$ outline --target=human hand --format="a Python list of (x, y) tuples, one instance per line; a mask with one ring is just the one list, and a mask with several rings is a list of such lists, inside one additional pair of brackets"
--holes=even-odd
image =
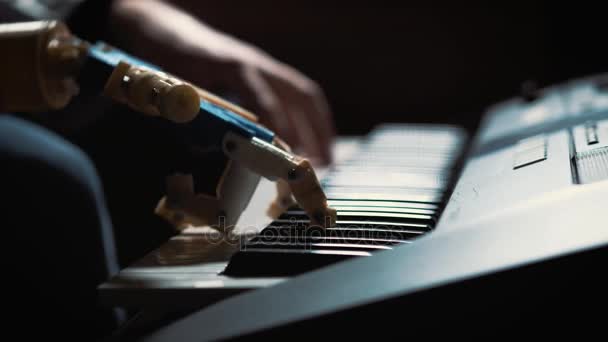
[(261, 122), (273, 130), (299, 152), (322, 163), (329, 163), (331, 159), (331, 143), (334, 133), (331, 111), (322, 90), (318, 84), (291, 67), (277, 60), (255, 47), (211, 28), (190, 15), (161, 1), (120, 0), (114, 4), (112, 14), (112, 27), (116, 28), (117, 39), (131, 52), (161, 66), (165, 69), (205, 89), (225, 91), (236, 96), (242, 106), (258, 115)]

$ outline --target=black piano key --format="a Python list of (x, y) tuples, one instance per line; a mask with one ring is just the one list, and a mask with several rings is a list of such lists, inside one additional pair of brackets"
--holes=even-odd
[(359, 237), (371, 239), (386, 240), (397, 240), (405, 242), (418, 237), (425, 233), (424, 231), (402, 230), (376, 228), (368, 229), (336, 228), (328, 228), (328, 234), (351, 237)]
[(372, 134), (352, 158), (334, 166), (321, 182), (328, 198), (328, 204), (339, 212), (335, 227), (325, 228), (311, 226), (308, 216), (299, 208), (292, 208), (251, 240), (245, 243), (242, 250), (235, 254), (226, 270), (226, 274), (237, 276), (287, 276), (301, 273), (352, 257), (365, 256), (401, 244), (408, 243), (433, 229), (437, 219), (452, 167), (464, 140), (461, 131), (445, 127), (437, 129), (424, 126), (416, 126), (403, 130), (386, 129)]
[(439, 208), (437, 204), (416, 202), (398, 201), (374, 200), (367, 200), (345, 199), (328, 199), (328, 205), (337, 207), (341, 206), (360, 207), (368, 207), (391, 208), (413, 208), (433, 210), (435, 211)]
[[(425, 223), (403, 222), (392, 222), (388, 220), (384, 221), (371, 218), (365, 221), (357, 220), (346, 220), (338, 219), (336, 223), (335, 227), (340, 228), (344, 228), (357, 229), (361, 228), (376, 229), (386, 229), (386, 228), (407, 230), (428, 231), (432, 229), (432, 222)], [(271, 224), (276, 225), (284, 225), (288, 226), (299, 225), (303, 225), (308, 226), (310, 222), (309, 218), (303, 219), (298, 219), (290, 218), (288, 219), (277, 219)]]
[(243, 248), (245, 251), (253, 249), (327, 249), (346, 250), (369, 251), (387, 249), (391, 249), (391, 245), (399, 243), (393, 240), (361, 239), (332, 238), (318, 237), (283, 237), (274, 239), (271, 241), (265, 241), (263, 237), (256, 237), (247, 243)]
[[(408, 213), (382, 212), (354, 211), (347, 211), (337, 210), (338, 220), (343, 221), (359, 221), (363, 222), (368, 221), (380, 221), (384, 220), (395, 223), (427, 223), (434, 220), (432, 215)], [(277, 221), (283, 222), (287, 220), (302, 221), (309, 220), (308, 215), (304, 212), (287, 212), (279, 217)]]
[(343, 237), (388, 240), (410, 240), (418, 237), (426, 232), (423, 230), (415, 230), (397, 229), (390, 227), (373, 228), (351, 227), (346, 228), (342, 227), (331, 228), (327, 228), (322, 231), (317, 230), (315, 231), (302, 226), (275, 226), (273, 225), (266, 228), (258, 235), (268, 238), (275, 236), (283, 237), (296, 235), (297, 236), (309, 235), (318, 236)]
[(359, 230), (390, 231), (397, 231), (405, 233), (413, 232), (414, 233), (421, 233), (428, 232), (432, 227), (431, 223), (426, 224), (410, 223), (398, 223), (382, 221), (338, 221), (334, 227), (328, 228), (323, 228), (319, 226), (309, 227), (309, 220), (281, 220), (274, 222), (269, 226), (260, 232), (259, 234), (263, 234), (268, 230), (277, 229), (282, 231), (291, 229), (292, 230), (306, 230), (308, 234), (317, 234), (321, 231), (328, 229)]
[[(352, 206), (330, 205), (338, 211), (339, 216), (341, 212), (344, 215), (349, 215), (349, 213), (359, 212), (376, 213), (384, 213), (391, 214), (389, 213), (414, 214), (428, 215), (433, 216), (438, 212), (435, 210), (428, 209), (410, 208), (398, 208), (378, 207)], [(290, 210), (285, 214), (302, 215), (307, 214), (302, 210)]]
[[(296, 244), (317, 243), (335, 243), (373, 245), (392, 245), (409, 241), (406, 234), (394, 234), (377, 232), (374, 234), (364, 234), (364, 231), (342, 229), (338, 230), (334, 230), (328, 229), (324, 231), (312, 232), (308, 230), (288, 229), (280, 230), (267, 230), (254, 238), (247, 242), (246, 246), (249, 247), (257, 243), (265, 243), (271, 245)], [(353, 234), (358, 231), (359, 234)]]

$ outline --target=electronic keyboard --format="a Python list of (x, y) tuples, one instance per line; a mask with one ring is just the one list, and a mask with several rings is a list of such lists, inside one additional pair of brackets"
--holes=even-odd
[[(408, 322), (403, 334), (437, 332), (436, 327), (465, 327), (475, 321), (475, 327), (537, 326), (552, 328), (588, 318), (583, 302), (606, 303), (602, 267), (608, 258), (608, 212), (605, 208), (608, 186), (608, 74), (563, 83), (540, 90), (534, 98), (513, 98), (489, 108), (474, 136), (469, 140), (464, 130), (452, 126), (395, 124), (380, 126), (360, 141), (350, 157), (335, 164), (321, 181), (331, 203), (338, 211), (337, 225), (324, 230), (310, 225), (302, 211), (295, 207), (224, 253), (215, 252), (213, 261), (183, 258), (187, 262), (159, 262), (157, 251), (102, 286), (100, 292), (107, 303), (178, 311), (202, 309), (150, 335), (150, 341), (222, 339), (239, 336), (291, 336), (296, 330), (299, 337), (322, 337), (325, 328), (353, 333), (352, 326), (395, 326)], [(186, 249), (178, 243), (172, 252), (183, 253)], [(380, 334), (379, 329), (361, 330)]]
[(434, 229), (442, 208), (453, 168), (464, 147), (465, 133), (459, 128), (447, 126), (401, 125), (385, 125), (374, 130), (361, 144), (354, 156), (335, 165), (321, 182), (328, 197), (328, 204), (338, 210), (337, 224), (331, 228), (311, 227), (307, 215), (297, 207), (289, 210), (241, 247), (240, 251), (233, 256), (224, 273), (230, 276), (287, 276), (301, 273), (352, 257), (369, 256), (376, 251), (389, 250), (394, 246), (409, 243)]

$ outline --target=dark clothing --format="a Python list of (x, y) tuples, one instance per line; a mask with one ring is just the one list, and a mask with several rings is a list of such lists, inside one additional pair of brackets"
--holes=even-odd
[[(65, 110), (51, 113), (22, 115), (27, 121), (5, 114), (0, 114), (0, 145), (2, 204), (0, 224), (3, 230), (2, 267), (4, 274), (1, 290), (8, 317), (1, 326), (5, 335), (14, 332), (21, 338), (42, 334), (46, 337), (76, 337), (80, 340), (90, 340), (107, 334), (117, 326), (116, 312), (100, 307), (97, 298), (97, 286), (124, 267), (140, 258), (174, 234), (171, 226), (152, 212), (164, 192), (164, 177), (167, 173), (166, 166), (175, 149), (158, 138), (166, 131), (158, 124), (98, 96), (88, 96), (82, 92)], [(75, 34), (91, 41), (106, 38), (111, 1), (83, 1), (76, 6), (72, 5), (35, 12), (38, 17), (7, 4), (0, 4), (0, 22), (48, 19), (64, 19)]]
[(3, 297), (4, 321), (8, 323), (2, 332), (7, 337), (8, 331), (15, 332), (20, 338), (43, 333), (47, 337), (78, 337), (83, 340), (98, 337), (115, 327), (115, 317), (110, 310), (103, 310), (98, 305), (96, 287), (110, 276), (118, 271), (112, 227), (100, 181), (93, 165), (87, 156), (78, 148), (51, 132), (28, 122), (6, 115), (0, 115), (0, 184), (2, 191), (2, 226), (4, 247), (0, 249), (3, 276), (1, 293)]

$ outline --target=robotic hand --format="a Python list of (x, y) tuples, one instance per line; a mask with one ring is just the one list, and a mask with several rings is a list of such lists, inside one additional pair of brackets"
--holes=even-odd
[[(296, 202), (310, 215), (311, 223), (325, 227), (335, 224), (336, 211), (327, 206), (327, 200), (314, 171), (308, 160), (293, 155), (287, 145), (267, 129), (256, 123), (257, 117), (249, 112), (206, 91), (162, 71), (157, 67), (133, 57), (102, 43), (92, 45), (73, 36), (64, 24), (56, 21), (42, 21), (0, 25), (0, 45), (4, 49), (0, 59), (0, 69), (4, 78), (0, 91), (0, 110), (14, 112), (38, 112), (64, 108), (79, 91), (101, 93), (119, 103), (126, 105), (136, 112), (166, 121), (168, 137), (179, 140), (183, 148), (179, 151), (174, 173), (167, 176), (167, 190), (156, 209), (156, 213), (168, 220), (178, 229), (194, 226), (209, 225), (223, 230), (233, 227), (248, 203), (261, 176), (277, 182), (278, 196), (269, 209), (269, 214), (276, 217)], [(196, 189), (199, 182), (215, 182), (214, 194), (199, 193)], [(215, 176), (209, 176), (209, 169), (216, 169)]]

